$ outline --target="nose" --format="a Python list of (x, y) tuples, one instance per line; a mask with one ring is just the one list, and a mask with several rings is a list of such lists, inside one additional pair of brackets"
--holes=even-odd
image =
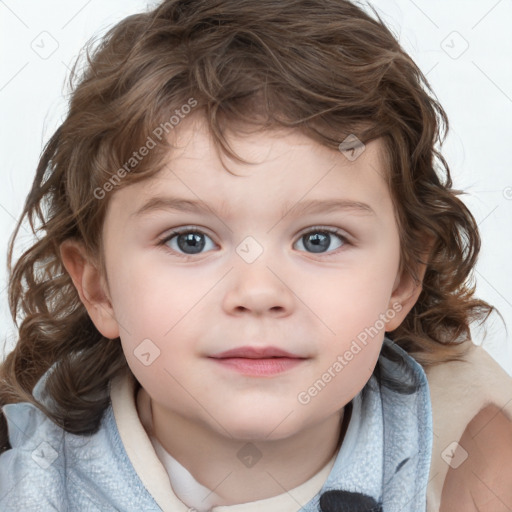
[(223, 304), (224, 310), (230, 314), (244, 314), (251, 313), (257, 316), (271, 315), (280, 317), (290, 315), (294, 306), (294, 293), (291, 288), (292, 283), (287, 282), (290, 278), (269, 264), (269, 258), (262, 258), (249, 264), (243, 261), (238, 262), (230, 273), (228, 289), (225, 294)]

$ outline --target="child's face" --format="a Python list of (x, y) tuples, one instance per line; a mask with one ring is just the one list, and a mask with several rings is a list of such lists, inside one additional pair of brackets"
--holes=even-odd
[[(112, 196), (104, 226), (105, 261), (115, 325), (131, 370), (158, 406), (199, 425), (238, 439), (282, 439), (333, 417), (364, 387), (376, 364), (385, 331), (396, 328), (411, 306), (405, 300), (412, 292), (399, 277), (399, 235), (379, 153), (381, 141), (371, 142), (354, 162), (340, 152), (327, 149), (295, 131), (273, 132), (231, 139), (235, 152), (258, 165), (249, 166), (225, 160), (237, 177), (224, 170), (200, 118), (189, 117), (178, 128), (180, 151), (175, 151), (168, 167), (155, 178), (122, 188)], [(212, 356), (241, 347), (274, 347), (302, 359), (283, 359), (279, 362), (217, 359)], [(358, 201), (372, 209), (348, 208), (299, 212), (302, 205), (312, 201)], [(204, 203), (219, 214), (190, 207), (182, 211), (165, 207), (170, 198)], [(159, 246), (159, 241), (181, 227), (198, 230), (202, 234), (176, 237)], [(346, 240), (322, 232), (336, 228)], [(159, 206), (136, 213), (149, 203)]]

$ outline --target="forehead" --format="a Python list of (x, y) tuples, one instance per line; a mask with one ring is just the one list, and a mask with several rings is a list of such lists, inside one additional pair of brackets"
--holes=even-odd
[[(163, 169), (152, 177), (121, 189), (112, 195), (110, 209), (131, 218), (143, 209), (151, 198), (169, 196), (214, 206), (215, 213), (222, 212), (229, 216), (250, 212), (262, 219), (276, 212), (282, 217), (285, 212), (305, 202), (312, 202), (329, 199), (368, 205), (378, 214), (389, 208), (390, 199), (385, 178), (386, 167), (383, 143), (380, 139), (368, 143), (356, 158), (350, 158), (355, 153), (347, 154), (324, 146), (295, 129), (271, 129), (263, 131), (241, 132), (230, 131), (225, 135), (232, 150), (250, 164), (240, 163), (217, 150), (206, 123), (201, 116), (193, 115), (181, 122), (178, 128), (170, 134), (169, 139), (173, 147), (169, 151)], [(225, 169), (226, 165), (232, 174)]]

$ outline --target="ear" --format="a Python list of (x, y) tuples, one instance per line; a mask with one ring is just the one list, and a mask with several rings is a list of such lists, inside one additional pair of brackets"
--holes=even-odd
[(387, 308), (396, 312), (395, 316), (386, 322), (386, 332), (390, 332), (399, 327), (407, 315), (414, 306), (417, 301), (422, 290), (422, 284), (427, 267), (427, 263), (429, 259), (431, 244), (428, 244), (429, 249), (422, 255), (422, 263), (416, 264), (417, 281), (408, 273), (404, 270), (398, 273), (394, 283), (393, 291)]
[(60, 246), (60, 252), (62, 263), (69, 274), (78, 293), (81, 301), (87, 310), (92, 321), (100, 333), (107, 338), (112, 339), (119, 337), (119, 329), (108, 292), (108, 288), (97, 263), (93, 262), (81, 242), (73, 240), (66, 240)]

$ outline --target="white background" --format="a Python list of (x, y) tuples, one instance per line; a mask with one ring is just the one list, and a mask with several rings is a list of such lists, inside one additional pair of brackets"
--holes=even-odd
[[(512, 275), (509, 264), (512, 252), (512, 58), (512, 3), (508, 0), (374, 0), (372, 4), (425, 74), (450, 119), (450, 131), (442, 150), (451, 169), (455, 187), (468, 192), (463, 198), (479, 223), (482, 237), (482, 248), (475, 274), (478, 296), (495, 305), (501, 311), (510, 332), (512, 325)], [(6, 252), (7, 244), (31, 184), (42, 147), (63, 119), (66, 111), (67, 76), (77, 54), (90, 37), (102, 35), (111, 25), (128, 15), (143, 10), (156, 3), (139, 0), (67, 0), (24, 1), (0, 0), (0, 142), (1, 146), (0, 191), (0, 360), (4, 341), (9, 350), (15, 339), (15, 329), (8, 312), (6, 292)], [(512, 376), (512, 341), (499, 317), (493, 315), (488, 323), (487, 337), (477, 326), (473, 330), (474, 342), (481, 344)]]

